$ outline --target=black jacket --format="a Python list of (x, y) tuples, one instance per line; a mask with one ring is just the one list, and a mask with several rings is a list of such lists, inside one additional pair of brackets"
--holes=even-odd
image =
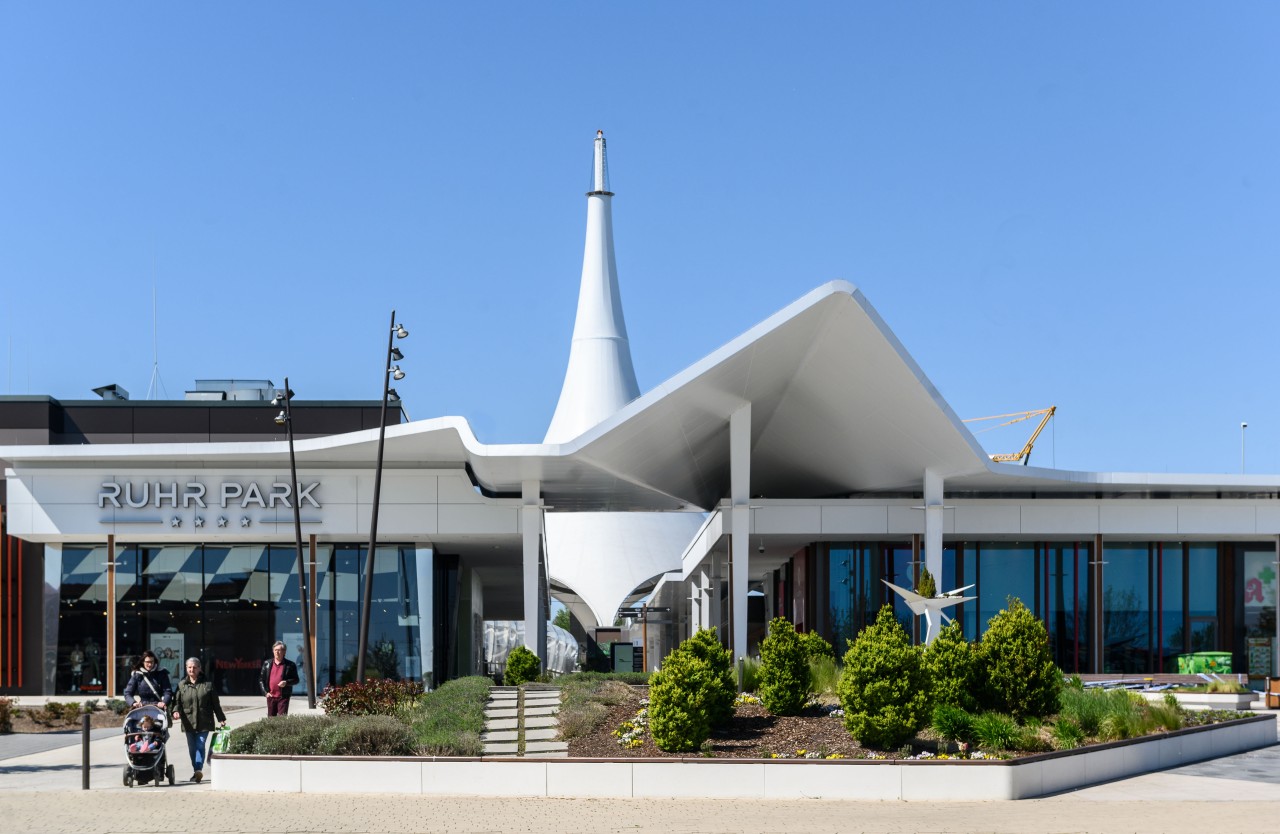
[[(287, 699), (291, 696), (293, 686), (299, 683), (299, 676), (296, 664), (285, 657), (282, 661), (284, 674), (280, 687), (280, 696)], [(264, 662), (260, 674), (260, 686), (263, 695), (269, 695), (270, 676), (274, 659), (269, 659)]]
[(144, 704), (154, 704), (163, 701), (167, 706), (173, 702), (173, 691), (168, 671), (158, 666), (149, 672), (140, 669), (133, 672), (123, 692), (124, 701), (131, 708), (136, 696)]

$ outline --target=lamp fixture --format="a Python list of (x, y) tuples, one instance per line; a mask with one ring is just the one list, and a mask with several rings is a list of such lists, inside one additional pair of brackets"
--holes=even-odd
[(388, 389), (387, 393), (389, 401), (399, 401), (400, 397), (395, 389)]
[(403, 324), (399, 324), (395, 330), (395, 334), (397, 338), (403, 339), (407, 337), (410, 333), (404, 328)]
[(391, 359), (394, 361), (401, 361), (404, 357), (402, 353), (398, 347), (393, 347), (391, 351)]
[(395, 380), (401, 380), (405, 378), (406, 374), (402, 371), (398, 365), (396, 365), (389, 369), (389, 371), (392, 375)]
[(275, 424), (282, 426), (287, 424), (288, 418), (283, 408), (277, 415), (274, 419)]

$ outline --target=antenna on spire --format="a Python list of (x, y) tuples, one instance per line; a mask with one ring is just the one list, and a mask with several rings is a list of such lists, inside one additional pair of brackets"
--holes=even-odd
[(602, 129), (598, 130), (594, 142), (594, 150), (592, 168), (591, 190), (587, 192), (587, 196), (598, 195), (614, 196), (609, 189), (606, 153), (606, 143)]
[(149, 400), (153, 398), (153, 393), (162, 394), (164, 399), (168, 399), (167, 391), (160, 376), (158, 360), (157, 317), (156, 311), (157, 307), (156, 299), (157, 295), (156, 287), (153, 280), (153, 368), (151, 378), (146, 397)]

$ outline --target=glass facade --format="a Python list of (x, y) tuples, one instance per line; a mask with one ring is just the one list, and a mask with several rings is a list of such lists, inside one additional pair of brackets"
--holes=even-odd
[[(198, 656), (220, 693), (234, 695), (259, 694), (258, 672), (275, 639), (285, 640), (291, 658), (300, 663), (303, 648), (297, 553), (292, 545), (118, 545), (114, 564), (115, 652), (108, 658), (109, 557), (105, 547), (62, 547), (59, 566), (46, 565), (48, 574), (61, 576), (56, 633), (49, 637), (56, 654), (55, 694), (107, 694), (107, 664), (114, 664), (117, 689), (122, 689), (134, 661), (144, 649), (151, 648), (176, 680), (186, 656)], [(422, 680), (422, 652), (416, 554), (413, 546), (383, 546), (375, 553), (368, 667), (382, 677)], [(354, 545), (321, 545), (317, 549), (314, 631), (319, 688), (352, 678), (359, 631), (359, 610), (367, 548)]]

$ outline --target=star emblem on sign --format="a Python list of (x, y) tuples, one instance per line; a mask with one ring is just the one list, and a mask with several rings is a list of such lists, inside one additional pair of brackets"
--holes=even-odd
[(171, 520), (171, 527), (176, 528), (180, 527), (182, 522), (180, 518), (175, 516)]
[(249, 527), (251, 522), (249, 517), (245, 516), (241, 518), (240, 522), (241, 528)]
[(228, 521), (226, 517), (219, 517), (217, 521), (217, 526), (220, 528), (226, 528)]
[(194, 526), (197, 528), (202, 528), (204, 525), (204, 518), (197, 516), (194, 520)]

